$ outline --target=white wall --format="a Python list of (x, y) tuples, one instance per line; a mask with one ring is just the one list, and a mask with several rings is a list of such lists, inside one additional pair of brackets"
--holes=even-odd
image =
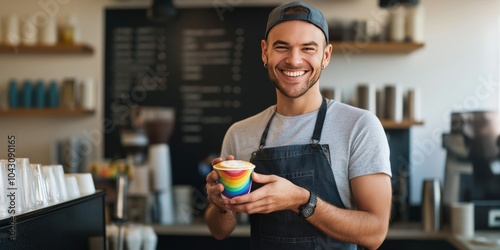
[[(333, 61), (324, 72), (321, 82), (322, 86), (333, 86), (342, 88), (346, 98), (359, 82), (371, 82), (380, 87), (387, 83), (398, 83), (405, 87), (420, 86), (423, 98), (422, 111), (425, 125), (411, 128), (411, 182), (412, 186), (411, 201), (417, 204), (420, 200), (420, 191), (422, 179), (430, 177), (443, 177), (445, 152), (441, 147), (440, 135), (449, 131), (449, 115), (451, 111), (483, 110), (498, 110), (499, 28), (500, 2), (496, 0), (420, 0), (426, 10), (426, 37), (425, 47), (410, 54), (398, 55), (355, 55), (348, 57), (338, 53), (334, 55)], [(70, 13), (76, 13), (81, 20), (83, 40), (96, 48), (93, 56), (53, 55), (38, 56), (32, 55), (0, 55), (0, 89), (4, 88), (9, 78), (23, 79), (27, 78), (60, 79), (69, 76), (83, 77), (92, 76), (98, 80), (100, 91), (103, 87), (104, 6), (113, 5), (146, 5), (148, 1), (74, 0), (22, 0), (16, 1), (0, 0), (0, 17), (9, 13), (28, 14), (44, 11), (39, 3), (50, 3), (67, 2), (59, 5), (55, 15), (61, 18)], [(0, 117), (0, 158), (6, 158), (6, 134), (16, 134), (18, 138), (17, 145), (18, 155), (29, 157), (35, 162), (50, 163), (50, 148), (54, 141), (74, 135), (82, 136), (86, 132), (102, 132), (102, 91), (100, 92), (97, 112), (93, 116), (74, 118), (36, 118)], [(309, 2), (323, 9), (328, 18), (339, 17), (346, 18), (373, 19), (379, 16), (382, 11), (377, 7), (377, 0), (318, 0)], [(195, 5), (213, 6), (214, 0), (185, 0), (177, 2), (187, 6)], [(96, 160), (101, 157), (103, 146), (97, 137), (92, 140), (98, 142), (92, 156)], [(254, 0), (228, 1), (228, 2), (252, 5), (268, 3), (269, 1)], [(494, 87), (486, 88), (484, 84)]]

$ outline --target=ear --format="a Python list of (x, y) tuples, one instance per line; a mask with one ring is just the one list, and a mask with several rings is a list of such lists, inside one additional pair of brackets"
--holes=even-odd
[(325, 47), (324, 52), (322, 64), (322, 65), (325, 69), (328, 65), (330, 61), (332, 54), (333, 48), (332, 44), (327, 44)]
[(267, 64), (268, 59), (267, 56), (267, 49), (268, 49), (266, 40), (261, 40), (261, 51), (262, 55), (261, 53), (262, 60), (264, 64)]

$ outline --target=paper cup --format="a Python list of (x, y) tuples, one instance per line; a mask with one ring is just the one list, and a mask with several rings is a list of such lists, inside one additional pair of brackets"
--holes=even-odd
[(65, 181), (69, 199), (74, 199), (79, 197), (80, 196), (80, 192), (78, 184), (76, 177), (71, 175), (65, 174)]
[(250, 192), (252, 183), (251, 175), (255, 167), (256, 166), (247, 161), (237, 160), (230, 160), (228, 161), (223, 161), (217, 164), (213, 167), (219, 176), (219, 181), (224, 187), (224, 191), (220, 194), (224, 198), (231, 198), (247, 194)]
[(76, 179), (78, 184), (78, 188), (80, 193), (80, 196), (84, 196), (89, 195), (95, 193), (95, 187), (92, 175), (91, 173), (74, 173), (72, 174), (67, 174), (64, 176), (68, 177), (72, 176), (76, 177)]

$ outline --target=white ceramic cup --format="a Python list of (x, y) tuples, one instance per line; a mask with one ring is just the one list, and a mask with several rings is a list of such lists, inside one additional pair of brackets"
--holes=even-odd
[(451, 225), (451, 231), (453, 235), (460, 237), (470, 238), (474, 236), (474, 204), (469, 202), (456, 202), (451, 204), (451, 219), (450, 217)]
[(143, 246), (143, 250), (154, 250), (157, 248), (157, 244), (158, 238), (154, 230), (151, 226), (143, 225), (142, 228), (142, 234)]
[(136, 225), (130, 224), (126, 229), (126, 234), (125, 239), (127, 247), (128, 250), (141, 250), (142, 246), (142, 240), (143, 242), (142, 235), (141, 227), (140, 225)]

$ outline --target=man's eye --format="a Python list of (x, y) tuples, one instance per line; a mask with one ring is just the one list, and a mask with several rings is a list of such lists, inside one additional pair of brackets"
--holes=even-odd
[(305, 51), (315, 51), (315, 48), (309, 47), (304, 48)]
[(278, 46), (274, 49), (282, 51), (284, 50), (286, 50), (289, 49), (285, 46)]

